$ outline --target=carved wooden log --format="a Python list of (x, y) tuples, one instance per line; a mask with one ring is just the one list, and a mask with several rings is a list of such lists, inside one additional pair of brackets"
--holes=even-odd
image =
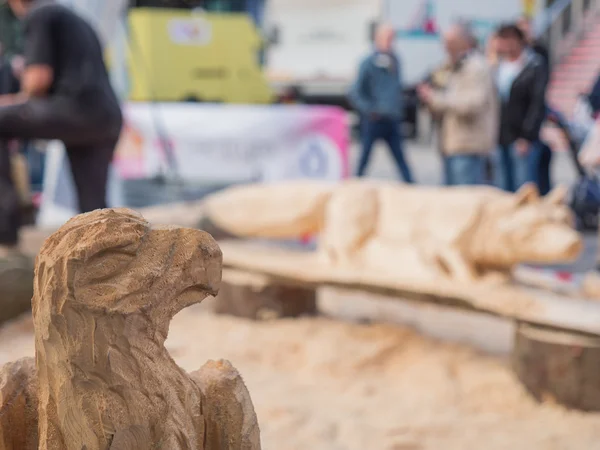
[[(258, 424), (249, 395), (238, 373), (228, 363), (208, 364), (208, 375), (188, 375), (173, 362), (164, 346), (170, 320), (178, 311), (217, 293), (221, 275), (221, 251), (212, 237), (202, 231), (169, 227), (152, 229), (142, 217), (131, 211), (122, 209), (97, 211), (73, 218), (46, 241), (38, 256), (33, 300), (36, 352), (36, 374), (31, 364), (17, 369), (9, 364), (3, 368), (0, 377), (11, 381), (0, 385), (1, 404), (0, 436), (7, 442), (28, 443), (26, 436), (39, 432), (39, 450), (112, 450), (163, 448), (174, 449), (260, 449)], [(13, 402), (13, 398), (35, 398), (28, 388), (37, 379), (38, 408), (35, 418), (15, 427), (11, 418), (32, 417), (31, 402)], [(5, 445), (2, 449), (26, 448)]]
[(534, 325), (518, 324), (513, 355), (513, 366), (518, 377), (533, 396), (540, 401), (553, 401), (568, 407), (589, 411), (600, 411), (600, 338), (567, 332), (545, 329)]
[(215, 312), (253, 319), (265, 319), (287, 317), (297, 317), (303, 315), (313, 315), (317, 312), (316, 297), (316, 291), (314, 287), (291, 286), (275, 283), (266, 276), (233, 269), (225, 269), (220, 290), (215, 303)]

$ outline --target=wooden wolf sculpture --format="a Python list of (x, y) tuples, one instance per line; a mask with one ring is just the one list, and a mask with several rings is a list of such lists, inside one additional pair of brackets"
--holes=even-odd
[(257, 420), (249, 394), (239, 374), (227, 361), (209, 362), (198, 372), (188, 375), (172, 360), (164, 346), (171, 318), (180, 310), (216, 293), (220, 285), (222, 257), (220, 249), (211, 236), (202, 231), (178, 228), (151, 228), (143, 218), (128, 209), (96, 211), (76, 217), (47, 239), (37, 258), (33, 303), (36, 356), (35, 361), (28, 359), (5, 365), (0, 375), (0, 450), (73, 450), (210, 449), (260, 449), (260, 441)]
[(391, 183), (362, 180), (354, 180), (338, 184), (305, 180), (274, 184), (235, 187), (213, 195), (207, 200), (207, 215), (215, 225), (238, 236), (272, 238), (294, 238), (306, 234), (319, 234), (318, 253), (328, 265), (374, 271), (394, 276), (435, 278), (443, 276), (458, 280), (506, 279), (513, 266), (523, 262), (552, 263), (570, 261), (577, 257), (582, 247), (582, 240), (571, 224), (571, 213), (564, 204), (565, 190), (558, 188), (542, 200), (534, 187), (527, 185), (514, 195), (491, 187), (413, 187)]

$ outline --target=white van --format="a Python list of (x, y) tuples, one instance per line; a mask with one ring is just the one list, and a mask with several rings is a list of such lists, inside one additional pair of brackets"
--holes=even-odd
[(335, 98), (345, 98), (348, 87), (354, 77), (359, 61), (370, 50), (372, 29), (380, 15), (381, 5), (379, 0), (267, 0), (264, 19), (265, 29), (270, 41), (265, 60), (265, 70), (273, 88), (278, 92), (287, 87), (294, 86), (299, 88), (305, 97), (330, 99)]

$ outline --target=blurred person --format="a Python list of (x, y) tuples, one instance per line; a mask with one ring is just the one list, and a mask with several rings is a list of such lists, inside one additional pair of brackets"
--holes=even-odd
[(487, 57), (488, 62), (492, 68), (496, 69), (499, 62), (498, 51), (498, 35), (494, 32), (489, 35), (486, 44), (485, 53), (486, 59)]
[(597, 75), (595, 80), (591, 88), (588, 92), (582, 92), (578, 95), (571, 119), (568, 123), (570, 131), (574, 140), (578, 143), (580, 147), (594, 127), (596, 123), (596, 119), (600, 118), (600, 75)]
[(300, 89), (296, 86), (290, 86), (285, 89), (278, 100), (278, 103), (283, 104), (301, 104), (302, 97)]
[[(538, 153), (537, 158), (538, 167), (537, 165), (536, 181), (541, 195), (547, 194), (551, 189), (551, 178), (550, 173), (552, 157), (552, 151), (550, 146), (541, 139), (533, 145)], [(531, 19), (523, 15), (518, 21), (517, 25), (523, 33), (530, 49), (543, 61), (546, 71), (546, 80), (550, 79), (550, 56), (547, 47), (540, 41), (536, 39), (533, 34)], [(559, 115), (559, 113), (552, 109), (546, 102), (546, 117)]]
[(17, 17), (22, 20), (25, 67), (21, 76), (21, 91), (16, 94), (0, 96), (0, 243), (3, 254), (10, 253), (18, 242), (19, 220), (17, 210), (17, 196), (11, 174), (7, 142), (11, 139), (27, 139), (60, 140), (64, 142), (78, 197), (79, 211), (84, 212), (106, 207), (106, 189), (109, 166), (121, 131), (122, 117), (119, 103), (110, 83), (99, 39), (91, 26), (71, 10), (59, 4), (42, 0), (8, 0), (8, 4)]
[(542, 59), (536, 54), (528, 49), (526, 38), (520, 28), (513, 24), (501, 26), (498, 30), (496, 43), (499, 60), (496, 73), (496, 79), (501, 101), (501, 110), (499, 144), (496, 167), (497, 173), (497, 183), (502, 189), (513, 192), (526, 182), (538, 184), (539, 150), (540, 130), (546, 115), (545, 94), (548, 78), (547, 69)]
[(582, 145), (578, 156), (579, 162), (585, 169), (585, 175), (577, 182), (573, 188), (570, 205), (575, 214), (579, 227), (583, 229), (597, 229), (598, 243), (596, 258), (596, 271), (600, 272), (600, 228), (599, 224), (600, 164), (600, 120), (596, 120), (594, 125)]
[(598, 117), (600, 114), (600, 73), (596, 78), (588, 95), (587, 96), (587, 100), (591, 109), (591, 113), (594, 117)]
[[(453, 70), (453, 62), (447, 58), (443, 63), (430, 73), (424, 81), (425, 84), (430, 84), (435, 90), (445, 90)], [(450, 176), (449, 169), (445, 155), (442, 147), (443, 141), (441, 138), (442, 132), (443, 114), (430, 110), (433, 126), (438, 137), (438, 151), (441, 161), (441, 165), (443, 169), (443, 184), (448, 185), (450, 182)], [(475, 35), (471, 33), (470, 38), (470, 48), (474, 51), (478, 50), (479, 43)]]
[(403, 96), (400, 61), (393, 51), (393, 43), (395, 35), (394, 29), (389, 24), (382, 24), (376, 29), (375, 38), (375, 50), (360, 65), (358, 77), (350, 92), (349, 98), (351, 102), (361, 116), (361, 129), (362, 151), (357, 174), (359, 177), (364, 175), (371, 156), (373, 146), (376, 141), (383, 139), (388, 145), (402, 177), (406, 183), (413, 183), (413, 176), (404, 155), (401, 128), (403, 113)]
[(461, 23), (451, 27), (444, 35), (444, 42), (451, 70), (447, 80), (445, 89), (437, 89), (430, 84), (423, 84), (418, 87), (418, 92), (421, 99), (431, 110), (442, 117), (441, 146), (445, 161), (447, 185), (476, 185), (485, 183), (485, 169), (486, 159), (495, 147), (498, 127), (498, 101), (491, 68), (482, 54), (473, 47), (474, 38), (469, 28)]
[[(22, 29), (20, 21), (13, 12), (6, 0), (0, 0), (0, 95), (18, 93), (20, 89), (20, 78), (24, 67)], [(37, 156), (38, 160), (44, 157), (27, 142), (14, 140), (9, 143), (12, 173), (15, 180), (20, 200), (21, 217), (26, 224), (34, 223), (35, 211), (30, 183), (29, 163)]]
[[(435, 133), (437, 137), (437, 149), (443, 171), (443, 184), (448, 185), (450, 178), (447, 161), (442, 146), (443, 143), (442, 134), (443, 114), (429, 109), (432, 122), (432, 129)], [(445, 90), (452, 71), (452, 65), (450, 61), (446, 60), (425, 78), (424, 83), (430, 85), (437, 90)]]

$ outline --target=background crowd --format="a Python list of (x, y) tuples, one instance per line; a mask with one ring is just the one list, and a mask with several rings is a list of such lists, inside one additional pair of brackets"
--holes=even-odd
[[(39, 161), (36, 140), (61, 139), (65, 144), (82, 212), (105, 206), (107, 175), (121, 126), (121, 113), (107, 74), (99, 41), (88, 24), (67, 8), (40, 0), (0, 0), (0, 164), (0, 176), (5, 204), (0, 213), (14, 218), (5, 221), (7, 244), (16, 243), (18, 226), (14, 204), (27, 205), (31, 198), (21, 180), (31, 177), (40, 185), (43, 180), (30, 169)], [(549, 120), (564, 124), (564, 119), (546, 103), (546, 93), (551, 67), (547, 49), (533, 38), (530, 20), (523, 18), (501, 26), (481, 43), (468, 23), (458, 22), (444, 30), (443, 41), (447, 58), (424, 78), (416, 90), (422, 106), (429, 112), (435, 125), (444, 183), (451, 186), (491, 184), (513, 193), (526, 183), (535, 183), (542, 195), (551, 189), (550, 170), (552, 151), (541, 135), (542, 125)], [(357, 68), (356, 79), (348, 95), (351, 104), (360, 117), (360, 153), (356, 176), (365, 176), (377, 141), (383, 140), (389, 148), (400, 177), (407, 183), (419, 182), (405, 152), (401, 126), (406, 109), (402, 58), (395, 52), (396, 28), (384, 22), (375, 29), (372, 51)], [(600, 85), (599, 81), (588, 97), (592, 110), (600, 109)], [(28, 154), (30, 170), (16, 163), (20, 154)], [(280, 99), (283, 103), (292, 102), (297, 93), (292, 90)], [(48, 32), (49, 24), (60, 23), (60, 32)], [(43, 173), (43, 165), (39, 164), (37, 173)]]
[[(508, 191), (515, 191), (526, 182), (535, 183), (543, 195), (549, 191), (551, 149), (540, 137), (541, 126), (549, 116), (557, 114), (546, 105), (545, 96), (550, 71), (548, 53), (545, 47), (531, 38), (529, 21), (524, 18), (517, 22), (500, 26), (489, 39), (485, 48), (481, 48), (475, 35), (466, 23), (458, 23), (446, 30), (444, 37), (447, 59), (417, 88), (420, 99), (430, 112), (436, 125), (445, 183), (451, 185), (494, 184)], [(383, 24), (377, 31), (374, 52), (363, 61), (355, 84), (350, 95), (352, 103), (361, 114), (362, 150), (357, 176), (364, 175), (375, 139), (384, 139), (389, 146), (400, 173), (406, 182), (414, 182), (410, 168), (403, 153), (402, 139), (397, 127), (402, 109), (402, 66), (392, 47), (393, 29)]]

